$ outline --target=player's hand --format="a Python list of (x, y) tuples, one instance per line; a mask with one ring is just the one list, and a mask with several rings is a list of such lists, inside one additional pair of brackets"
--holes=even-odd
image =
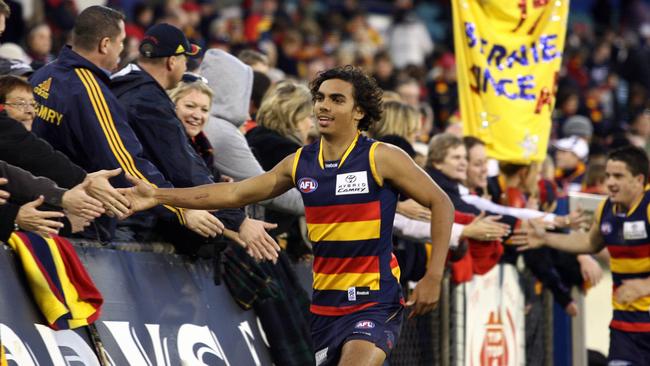
[(598, 284), (602, 278), (603, 274), (602, 268), (598, 262), (589, 255), (578, 255), (577, 260), (580, 265), (580, 270), (584, 281), (588, 283), (590, 287)]
[(103, 207), (102, 202), (92, 197), (86, 192), (86, 188), (89, 184), (89, 181), (85, 181), (62, 194), (62, 206), (66, 212), (89, 220), (93, 220), (101, 216), (105, 211)]
[(650, 294), (650, 285), (647, 278), (645, 279), (635, 279), (623, 280), (621, 285), (617, 288), (614, 294), (614, 297), (617, 302), (623, 304), (627, 304), (631, 303), (640, 298)]
[(109, 179), (118, 176), (122, 171), (120, 168), (112, 170), (101, 170), (87, 175), (84, 183), (87, 183), (86, 190), (88, 194), (100, 201), (111, 215), (117, 216), (119, 218), (123, 218), (129, 214), (129, 200), (121, 194), (110, 184)]
[(506, 224), (497, 221), (502, 217), (500, 216), (486, 216), (484, 212), (480, 212), (482, 213), (476, 216), (472, 222), (464, 227), (462, 233), (461, 237), (465, 238), (469, 238), (480, 241), (489, 241), (499, 239), (510, 233), (510, 227)]
[(544, 223), (537, 220), (525, 220), (519, 229), (515, 230), (514, 234), (508, 239), (508, 244), (520, 246), (516, 250), (521, 251), (539, 248), (545, 244), (545, 235), (546, 233)]
[[(0, 205), (2, 205), (6, 203), (10, 196), (9, 192), (2, 190), (0, 190)], [(8, 180), (5, 178), (0, 178), (0, 185), (4, 185), (8, 183)]]
[(565, 311), (569, 316), (573, 317), (577, 316), (578, 312), (579, 312), (578, 309), (577, 305), (572, 301), (565, 307)]
[(16, 217), (15, 222), (22, 230), (34, 232), (44, 236), (48, 236), (51, 234), (58, 234), (58, 232), (64, 225), (55, 219), (61, 218), (65, 216), (63, 212), (53, 211), (41, 211), (37, 209), (44, 201), (44, 196), (40, 196), (35, 200), (21, 206)]
[[(129, 215), (133, 213), (149, 209), (159, 204), (159, 203), (154, 197), (155, 190), (152, 186), (142, 180), (135, 178), (127, 173), (125, 175), (128, 181), (135, 185), (134, 187), (128, 188), (118, 188), (117, 191), (126, 198), (129, 203)], [(120, 217), (124, 218), (125, 216)]]
[(414, 220), (425, 221), (430, 221), (431, 213), (430, 209), (423, 206), (418, 203), (413, 199), (409, 199), (404, 201), (399, 201), (397, 204), (397, 212), (409, 218)]
[(249, 255), (258, 260), (270, 260), (275, 263), (278, 257), (278, 253), (281, 249), (275, 240), (268, 234), (267, 230), (274, 229), (278, 225), (254, 219), (246, 218), (241, 225), (239, 229), (239, 237), (245, 244)]
[(188, 209), (184, 210), (185, 224), (186, 227), (196, 233), (206, 238), (215, 237), (222, 234), (224, 229), (224, 224), (210, 212), (203, 210), (195, 210)]
[(411, 294), (406, 304), (407, 307), (411, 307), (412, 309), (407, 318), (411, 319), (416, 316), (422, 315), (431, 311), (435, 308), (439, 300), (441, 282), (442, 278), (437, 278), (431, 275), (425, 274), (425, 276), (420, 280)]

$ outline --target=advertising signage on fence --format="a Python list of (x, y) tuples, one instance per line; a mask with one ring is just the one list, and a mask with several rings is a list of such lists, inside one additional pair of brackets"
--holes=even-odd
[[(171, 254), (140, 253), (91, 248), (76, 248), (79, 256), (104, 297), (101, 319), (95, 323), (103, 347), (106, 362), (110, 365), (155, 365), (160, 366), (193, 365), (270, 365), (271, 361), (262, 329), (254, 313), (237, 307), (224, 286), (215, 286), (212, 281), (212, 270), (205, 262), (190, 263), (184, 258)], [(98, 342), (93, 342), (87, 326), (73, 330), (55, 331), (44, 325), (42, 317), (35, 307), (24, 278), (10, 249), (2, 244), (0, 252), (0, 340), (5, 347), (8, 364), (21, 366), (54, 365), (101, 366), (95, 351)]]
[(557, 77), (561, 64), (568, 12), (568, 0), (452, 0), (455, 45), (461, 117), (464, 134), (475, 136), (486, 142), (489, 155), (497, 160), (521, 163), (544, 160), (551, 128), (551, 113), (554, 107)]
[(493, 365), (510, 366), (521, 366), (525, 365), (524, 305), (525, 301), (523, 293), (520, 287), (518, 274), (515, 267), (511, 265), (498, 265), (484, 275), (475, 275), (471, 281), (465, 284), (465, 312), (466, 316), (465, 333), (465, 365), (472, 366), (489, 366)]

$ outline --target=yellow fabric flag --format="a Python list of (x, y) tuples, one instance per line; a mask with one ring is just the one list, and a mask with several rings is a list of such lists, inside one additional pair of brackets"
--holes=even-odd
[(555, 102), (556, 84), (564, 46), (569, 4), (569, 0), (452, 0), (455, 50), (456, 55), (461, 117), (464, 134), (478, 137), (487, 144), (488, 155), (498, 160), (519, 163), (544, 160), (550, 133), (551, 115)]
[(8, 366), (7, 360), (6, 358), (5, 349), (1, 342), (0, 345), (0, 366)]

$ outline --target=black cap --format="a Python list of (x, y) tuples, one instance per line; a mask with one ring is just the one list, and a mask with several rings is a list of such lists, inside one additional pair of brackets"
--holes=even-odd
[(139, 51), (142, 56), (149, 58), (167, 57), (171, 56), (184, 54), (188, 56), (194, 56), (198, 54), (200, 50), (199, 46), (189, 43), (183, 32), (174, 26), (164, 23), (160, 23), (151, 27), (146, 31), (144, 39), (140, 42)]
[(0, 58), (0, 75), (28, 76), (30, 76), (34, 71), (32, 67), (28, 64), (24, 62), (19, 60), (11, 59)]

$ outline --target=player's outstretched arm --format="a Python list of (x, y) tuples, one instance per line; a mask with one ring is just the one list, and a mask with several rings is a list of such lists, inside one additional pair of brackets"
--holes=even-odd
[(420, 280), (406, 305), (413, 305), (413, 310), (409, 316), (419, 315), (433, 310), (439, 299), (441, 282), (445, 264), (454, 216), (454, 208), (448, 197), (428, 175), (405, 153), (400, 149), (391, 145), (380, 144), (375, 151), (376, 166), (379, 177), (388, 182), (399, 190), (430, 210), (431, 234), (432, 251), (425, 276)]
[(130, 202), (132, 212), (142, 211), (160, 204), (183, 208), (210, 210), (215, 209), (242, 207), (246, 205), (275, 197), (292, 188), (291, 172), (294, 155), (293, 153), (282, 161), (271, 170), (261, 175), (238, 182), (232, 183), (218, 183), (188, 188), (156, 188), (142, 181), (127, 175), (128, 179), (135, 185), (130, 188), (124, 188), (119, 190)]
[(550, 233), (545, 231), (544, 225), (534, 220), (528, 220), (522, 228), (516, 231), (510, 240), (510, 244), (519, 245), (518, 251), (538, 248), (544, 245), (562, 251), (578, 254), (582, 254), (597, 253), (603, 249), (605, 244), (600, 231), (599, 225), (595, 221), (588, 233), (580, 231), (572, 231), (568, 234)]

